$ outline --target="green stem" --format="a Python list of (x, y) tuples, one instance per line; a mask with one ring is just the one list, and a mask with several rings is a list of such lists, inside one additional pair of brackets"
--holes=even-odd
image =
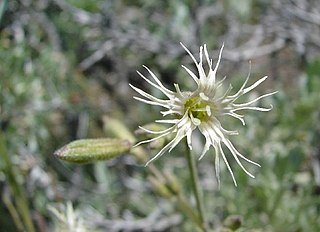
[(207, 227), (207, 223), (206, 223), (204, 210), (203, 197), (200, 187), (198, 175), (197, 168), (194, 158), (191, 153), (190, 149), (189, 148), (187, 144), (186, 149), (186, 154), (188, 163), (189, 171), (190, 169), (190, 174), (192, 185), (193, 192), (196, 200), (198, 213), (199, 213), (199, 217), (201, 224), (202, 228), (201, 226), (202, 231), (206, 232), (208, 231)]
[[(175, 197), (177, 205), (180, 211), (183, 213), (189, 218), (197, 225), (201, 228), (203, 227), (202, 222), (199, 217), (194, 211), (192, 207), (186, 199), (181, 192), (177, 192), (173, 191), (170, 188), (170, 191)], [(150, 172), (154, 177), (160, 181), (166, 180), (165, 179), (165, 175), (155, 166), (152, 163), (147, 166)], [(147, 162), (147, 157), (144, 150), (140, 148), (136, 148), (131, 152), (134, 154), (139, 158), (140, 156), (140, 161), (144, 163)]]
[[(6, 141), (4, 136), (0, 130), (0, 157), (3, 163), (2, 167), (8, 181), (10, 188), (10, 189), (13, 194), (14, 195), (17, 209), (17, 212), (19, 212), (21, 216), (25, 231), (31, 232), (35, 232), (35, 229), (33, 224), (31, 215), (26, 197), (23, 189), (21, 185), (17, 179), (17, 174), (18, 170), (15, 169), (11, 161), (6, 149)], [(20, 228), (21, 224), (16, 224), (17, 228)]]
[(14, 205), (9, 198), (9, 196), (5, 196), (7, 195), (4, 192), (2, 199), (4, 204), (7, 208), (19, 232), (20, 231), (24, 231), (24, 226), (21, 221), (21, 218)]
[(195, 213), (193, 209), (189, 203), (184, 197), (182, 194), (178, 194), (176, 197), (177, 202), (177, 206), (181, 212), (182, 212), (194, 222), (198, 227), (202, 229), (202, 221), (201, 223), (199, 216), (198, 218), (198, 214)]

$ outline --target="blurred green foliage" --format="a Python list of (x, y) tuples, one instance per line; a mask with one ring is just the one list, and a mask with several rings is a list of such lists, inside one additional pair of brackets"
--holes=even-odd
[[(134, 222), (151, 217), (158, 213), (163, 219), (172, 218), (176, 211), (174, 203), (166, 201), (155, 194), (146, 179), (146, 169), (130, 155), (115, 160), (82, 166), (68, 164), (56, 159), (53, 154), (56, 149), (75, 139), (106, 137), (111, 136), (104, 129), (108, 121), (101, 118), (106, 115), (120, 119), (132, 132), (140, 125), (159, 119), (158, 109), (134, 102), (128, 83), (133, 83), (143, 89), (148, 88), (140, 80), (135, 70), (143, 71), (142, 64), (149, 66), (170, 89), (176, 81), (185, 89), (194, 87), (192, 81), (186, 79), (181, 64), (194, 68), (179, 44), (181, 40), (196, 54), (201, 44), (206, 43), (210, 51), (218, 49), (224, 41), (227, 49), (217, 77), (228, 75), (227, 81), (236, 85), (244, 80), (248, 66), (245, 60), (239, 61), (232, 51), (241, 51), (255, 34), (253, 29), (267, 25), (263, 31), (263, 43), (275, 40), (277, 27), (269, 26), (281, 23), (280, 34), (292, 26), (289, 18), (278, 18), (280, 11), (275, 1), (216, 1), (109, 1), (42, 0), (34, 1), (22, 0), (18, 1), (2, 1), (0, 8), (1, 25), (0, 30), (0, 126), (6, 140), (6, 148), (13, 170), (17, 170), (15, 177), (26, 197), (33, 221), (37, 231), (58, 231), (58, 223), (48, 209), (70, 201), (86, 223), (86, 227), (105, 230), (110, 229), (113, 222), (120, 220)], [(251, 179), (230, 161), (239, 185), (235, 188), (227, 171), (223, 167), (221, 189), (218, 189), (214, 175), (213, 151), (198, 163), (205, 193), (207, 215), (211, 226), (217, 230), (228, 223), (224, 221), (231, 215), (241, 215), (241, 227), (235, 231), (320, 231), (320, 185), (319, 181), (320, 139), (320, 63), (319, 48), (309, 41), (304, 43), (306, 55), (302, 56), (289, 32), (286, 39), (291, 42), (272, 52), (259, 56), (252, 55), (253, 68), (252, 79), (265, 75), (270, 75), (267, 89), (258, 89), (263, 93), (273, 90), (280, 91), (274, 97), (263, 100), (262, 105), (272, 104), (274, 108), (270, 113), (255, 113), (246, 118), (247, 125), (243, 128), (238, 121), (229, 121), (229, 128), (239, 128), (240, 135), (233, 138), (236, 146), (244, 154), (261, 164), (262, 168), (249, 170), (256, 174), (256, 179)], [(0, 208), (0, 231), (17, 231), (9, 208), (10, 204), (16, 205), (19, 197), (10, 188), (10, 175), (0, 159), (0, 189), (3, 203)], [(173, 171), (184, 184), (184, 191), (188, 193), (190, 184), (183, 155), (183, 145), (153, 163), (161, 169)], [(163, 231), (195, 231), (191, 223), (183, 218), (179, 221), (168, 225)], [(280, 5), (281, 13), (287, 9), (295, 9), (295, 5)], [(148, 148), (151, 156), (157, 153), (154, 146)], [(258, 37), (248, 47), (254, 46), (262, 39)], [(275, 16), (273, 23), (262, 21)], [(203, 140), (195, 137), (195, 143), (202, 144)], [(197, 145), (194, 153), (201, 151), (201, 145)], [(311, 7), (318, 1), (309, 1)]]

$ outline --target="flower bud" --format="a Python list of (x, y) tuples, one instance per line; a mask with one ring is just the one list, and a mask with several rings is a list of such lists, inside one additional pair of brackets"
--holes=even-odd
[(109, 138), (100, 138), (98, 139), (84, 139), (76, 140), (66, 145), (54, 152), (54, 155), (60, 159), (73, 163), (83, 164), (101, 160), (108, 160), (121, 155), (127, 152), (131, 149), (132, 145), (128, 140)]

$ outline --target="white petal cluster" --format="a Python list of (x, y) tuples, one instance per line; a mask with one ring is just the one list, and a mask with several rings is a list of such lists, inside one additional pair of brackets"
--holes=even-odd
[[(230, 96), (231, 84), (224, 94), (219, 94), (218, 90), (222, 85), (225, 78), (219, 81), (216, 80), (216, 74), (221, 58), (223, 46), (220, 51), (217, 63), (213, 70), (212, 61), (209, 57), (206, 45), (200, 47), (200, 61), (198, 62), (188, 49), (181, 43), (182, 46), (190, 56), (195, 63), (198, 73), (196, 74), (186, 67), (182, 66), (195, 82), (197, 85), (197, 90), (190, 92), (185, 92), (180, 90), (178, 84), (174, 84), (175, 92), (166, 88), (151, 70), (144, 66), (150, 74), (152, 80), (147, 78), (139, 72), (138, 73), (143, 79), (153, 87), (161, 91), (167, 98), (165, 99), (160, 99), (134, 86), (130, 85), (134, 90), (143, 97), (133, 97), (146, 104), (161, 106), (167, 110), (161, 112), (163, 116), (171, 117), (170, 119), (156, 120), (157, 123), (171, 124), (169, 128), (162, 131), (153, 131), (140, 127), (143, 131), (157, 135), (154, 138), (142, 141), (136, 145), (151, 142), (167, 135), (174, 134), (174, 138), (159, 151), (146, 165), (159, 157), (168, 151), (170, 152), (185, 136), (189, 147), (192, 151), (191, 134), (197, 127), (205, 138), (205, 144), (200, 159), (204, 156), (211, 146), (215, 149), (215, 168), (218, 181), (220, 184), (220, 170), (219, 165), (221, 156), (231, 175), (235, 185), (237, 185), (234, 175), (223, 150), (222, 145), (228, 148), (230, 152), (240, 166), (250, 177), (254, 177), (251, 173), (246, 170), (240, 161), (241, 159), (258, 166), (260, 165), (250, 160), (241, 154), (233, 145), (229, 139), (229, 135), (237, 135), (238, 131), (229, 131), (223, 128), (219, 120), (223, 117), (230, 116), (240, 120), (245, 126), (244, 116), (237, 112), (241, 110), (269, 111), (273, 107), (266, 108), (253, 106), (251, 105), (261, 99), (277, 92), (268, 93), (246, 103), (234, 103), (238, 98), (252, 90), (266, 80), (267, 76), (260, 79), (250, 86), (246, 86), (250, 76), (250, 72), (240, 89), (234, 94)], [(203, 55), (209, 67), (209, 71), (206, 73), (203, 67)]]

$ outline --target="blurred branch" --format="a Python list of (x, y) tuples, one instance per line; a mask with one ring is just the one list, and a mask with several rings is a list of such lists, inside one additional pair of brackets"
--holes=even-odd
[(35, 21), (41, 25), (42, 25), (43, 30), (45, 30), (48, 36), (48, 38), (52, 46), (55, 51), (61, 51), (61, 40), (59, 35), (54, 24), (47, 16), (47, 15), (41, 12), (39, 12), (31, 11), (31, 15), (35, 20)]
[(224, 51), (223, 58), (229, 60), (236, 61), (252, 59), (266, 55), (270, 54), (277, 51), (281, 49), (285, 46), (285, 40), (281, 38), (278, 38), (273, 42), (269, 44), (263, 45), (256, 47), (248, 47), (240, 49), (226, 50)]
[(113, 232), (128, 231), (126, 232), (135, 231), (150, 232), (163, 231), (167, 231), (171, 228), (179, 225), (182, 221), (182, 215), (175, 214), (168, 216), (162, 216), (162, 212), (158, 209), (151, 213), (145, 218), (137, 220), (113, 220), (99, 219), (93, 222), (96, 225), (103, 228), (108, 231)]
[(67, 1), (63, 0), (53, 0), (61, 9), (70, 13), (71, 13), (74, 18), (75, 21), (83, 25), (88, 25), (92, 26), (100, 24), (102, 20), (102, 16), (99, 14), (95, 13), (91, 13), (86, 11), (82, 9), (80, 9), (68, 3)]
[(84, 71), (88, 69), (93, 65), (102, 59), (103, 59), (107, 52), (108, 52), (114, 47), (114, 43), (112, 40), (108, 40), (101, 45), (97, 50), (93, 52), (93, 54), (86, 58), (82, 61), (80, 62), (79, 67), (82, 71)]
[(291, 7), (293, 8), (289, 8), (289, 11), (300, 19), (304, 21), (306, 21), (313, 24), (318, 25), (320, 26), (320, 14), (317, 14), (310, 12), (305, 11), (295, 6)]

